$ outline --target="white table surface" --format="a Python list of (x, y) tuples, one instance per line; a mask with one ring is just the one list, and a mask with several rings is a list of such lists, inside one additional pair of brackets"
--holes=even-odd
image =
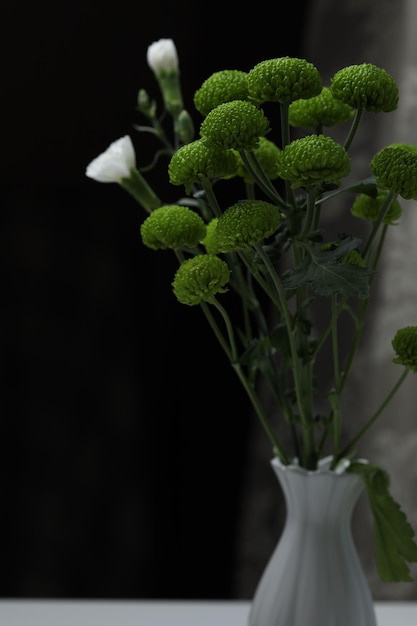
[[(243, 601), (182, 601), (160, 600), (156, 601), (136, 600), (132, 601), (104, 600), (60, 600), (0, 599), (0, 626), (246, 626), (250, 603)], [(375, 604), (378, 626), (417, 626), (417, 603), (384, 602)]]

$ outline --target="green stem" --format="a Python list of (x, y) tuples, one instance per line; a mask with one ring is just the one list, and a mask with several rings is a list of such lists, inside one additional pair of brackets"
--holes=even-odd
[(331, 297), (331, 316), (332, 338), (333, 369), (334, 375), (334, 390), (330, 400), (332, 411), (333, 434), (334, 448), (334, 456), (338, 455), (340, 445), (341, 433), (340, 397), (340, 374), (339, 353), (338, 330), (337, 320), (339, 315), (337, 301), (337, 295), (333, 294)]
[(410, 370), (406, 367), (401, 375), (377, 410), (356, 435), (346, 446), (340, 453), (338, 456), (338, 460), (348, 455), (352, 450), (356, 444), (364, 435), (376, 421), (378, 419), (395, 395), (407, 376)]
[(360, 121), (363, 114), (364, 109), (357, 109), (355, 113), (351, 127), (348, 135), (345, 141), (344, 147), (346, 151), (348, 150), (350, 146), (358, 128), (359, 124)]
[(240, 252), (239, 255), (242, 261), (259, 285), (270, 299), (273, 305), (279, 308), (280, 306), (280, 300), (276, 296), (272, 288), (268, 284), (262, 277), (259, 271), (254, 264), (249, 261), (246, 254), (244, 252)]
[(216, 197), (213, 190), (210, 182), (207, 182), (202, 185), (207, 198), (208, 203), (215, 217), (219, 217), (221, 214), (221, 210)]
[(377, 220), (375, 220), (372, 230), (362, 254), (365, 260), (367, 256), (374, 239), (380, 227), (393, 200), (394, 200), (397, 194), (392, 191), (390, 191), (378, 216)]
[(203, 302), (201, 305), (212, 327), (215, 331), (217, 337), (220, 338), (222, 346), (225, 350), (230, 362), (242, 385), (250, 399), (252, 405), (273, 447), (274, 452), (284, 464), (289, 464), (288, 458), (272, 430), (263, 410), (261, 404), (253, 386), (248, 381), (239, 362), (234, 335), (233, 325), (227, 312), (215, 297), (212, 302), (224, 320), (226, 327), (230, 345), (230, 350), (226, 347), (226, 343), (216, 324), (207, 304)]
[[(220, 345), (224, 351), (229, 361), (232, 361), (234, 357), (233, 352), (233, 348), (230, 347), (225, 338), (220, 330), (214, 317), (211, 313), (209, 306), (203, 300), (200, 305)], [(228, 323), (228, 330), (230, 330), (230, 326)], [(229, 339), (230, 342), (230, 336)]]
[(280, 195), (272, 184), (269, 178), (265, 174), (256, 157), (252, 150), (250, 153), (243, 150), (239, 152), (239, 154), (244, 164), (249, 173), (259, 186), (270, 199), (284, 210), (288, 210), (288, 208)]
[(129, 192), (148, 213), (150, 213), (155, 209), (162, 206), (162, 202), (138, 170), (134, 169), (131, 172), (131, 177), (121, 179), (120, 184), (125, 190)]
[[(303, 356), (299, 356), (297, 343), (296, 339), (297, 335), (296, 328), (293, 323), (287, 304), (286, 293), (270, 259), (260, 244), (254, 247), (263, 261), (270, 275), (278, 295), (284, 320), (287, 330), (288, 338), (290, 346), (291, 358), (293, 369), (294, 386), (302, 427), (303, 449), (303, 461), (307, 467), (315, 456), (314, 451), (314, 445), (311, 412), (310, 394), (303, 393), (303, 369), (304, 365), (302, 361)], [(311, 385), (311, 380), (308, 380), (309, 386)]]
[(308, 190), (307, 201), (306, 215), (302, 232), (297, 238), (302, 240), (309, 236), (314, 220), (314, 217), (316, 212), (315, 207), (316, 189), (313, 187)]
[[(358, 349), (364, 327), (365, 315), (369, 302), (369, 298), (361, 300), (356, 318), (356, 327), (355, 332), (349, 353), (343, 373), (340, 388), (340, 393), (342, 392), (347, 380), (354, 361), (354, 358)], [(369, 266), (375, 271), (381, 254), (388, 227), (385, 223), (378, 244), (377, 250), (375, 254), (371, 265)], [(371, 275), (370, 281), (371, 285), (373, 277)], [(346, 298), (342, 301), (346, 303)], [(367, 253), (369, 255), (370, 248)]]
[[(289, 103), (281, 103), (280, 106), (281, 133), (281, 137), (282, 149), (283, 149), (290, 143), (291, 139), (290, 135), (289, 114)], [(294, 197), (289, 180), (284, 180), (285, 193), (285, 197), (287, 201), (294, 205)]]

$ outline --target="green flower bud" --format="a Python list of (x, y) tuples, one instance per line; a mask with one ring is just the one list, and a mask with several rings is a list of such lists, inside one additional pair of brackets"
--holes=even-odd
[(377, 185), (382, 188), (390, 191), (401, 196), (406, 199), (412, 199), (417, 200), (417, 147), (406, 144), (392, 144), (380, 150), (372, 159), (370, 164), (371, 170), (376, 179)]
[(389, 112), (397, 109), (399, 96), (398, 88), (393, 78), (383, 69), (368, 63), (349, 66), (336, 72), (330, 82), (330, 87), (334, 97), (342, 101), (354, 109), (364, 109), (371, 112)]
[(232, 151), (228, 151), (218, 147), (203, 140), (199, 139), (180, 147), (172, 157), (169, 163), (168, 168), (169, 179), (172, 185), (184, 185), (188, 195), (191, 191), (191, 186), (195, 183), (203, 183), (215, 179), (235, 176), (237, 169), (237, 160), (236, 156)]
[(176, 205), (164, 205), (154, 210), (141, 225), (140, 231), (143, 243), (148, 247), (155, 250), (160, 249), (177, 249), (183, 247), (195, 247), (205, 237), (206, 231), (206, 225), (200, 216), (186, 206)]
[(247, 73), (239, 70), (223, 70), (212, 74), (209, 78), (205, 80), (201, 86), (194, 94), (194, 104), (197, 110), (205, 117), (209, 112), (220, 104), (236, 100), (246, 100), (248, 97), (248, 84)]
[(230, 270), (226, 262), (214, 255), (210, 254), (203, 254), (191, 258), (183, 262), (178, 269), (174, 277), (172, 285), (174, 294), (181, 303), (192, 306), (199, 304), (203, 301), (211, 302), (217, 293), (224, 293), (228, 291), (224, 286), (230, 280)]
[(288, 57), (280, 57), (259, 62), (248, 74), (249, 94), (250, 99), (256, 103), (270, 102), (289, 103), (302, 98), (309, 98), (318, 95), (322, 89), (322, 79), (316, 67), (311, 63), (303, 59)]
[(138, 93), (137, 99), (137, 103), (138, 111), (145, 115), (149, 118), (154, 119), (156, 111), (156, 107), (155, 102), (151, 101), (149, 95), (145, 89), (140, 89)]
[(276, 206), (267, 202), (258, 200), (246, 200), (238, 202), (226, 209), (224, 213), (219, 217), (215, 233), (216, 241), (219, 251), (224, 252), (231, 252), (239, 250), (247, 250), (259, 243), (263, 240), (271, 235), (277, 230), (280, 220), (279, 210)]
[[(366, 194), (360, 194), (355, 200), (351, 208), (351, 214), (356, 217), (373, 222), (376, 221), (386, 200), (388, 193), (380, 190), (375, 198)], [(397, 199), (394, 199), (391, 203), (389, 208), (383, 220), (384, 223), (390, 225), (394, 225), (401, 216), (402, 212), (401, 206)]]
[(179, 115), (176, 122), (176, 128), (179, 138), (182, 143), (187, 144), (193, 140), (194, 136), (194, 126), (193, 121), (189, 113), (184, 109), (183, 109)]
[(216, 234), (215, 234), (218, 221), (218, 217), (215, 217), (207, 224), (205, 237), (200, 241), (204, 246), (208, 254), (216, 254), (220, 253), (217, 242)]
[(311, 98), (297, 100), (291, 103), (289, 107), (289, 122), (291, 126), (306, 129), (318, 129), (344, 123), (352, 117), (354, 113), (352, 108), (339, 100), (335, 99), (329, 87), (323, 87), (320, 94)]
[(392, 346), (397, 356), (393, 359), (393, 363), (403, 365), (414, 372), (417, 372), (417, 326), (409, 326), (398, 330), (395, 335), (392, 341)]
[(345, 149), (331, 138), (323, 135), (310, 135), (293, 141), (280, 151), (278, 159), (278, 169), (280, 177), (290, 181), (293, 189), (299, 187), (319, 187), (325, 183), (332, 183), (339, 184), (341, 178), (349, 174), (350, 170), (350, 159)]
[(176, 118), (183, 108), (183, 100), (181, 90), (178, 53), (173, 39), (166, 39), (162, 38), (148, 46), (147, 53), (147, 63), (154, 73), (160, 88), (166, 109), (170, 113)]
[(212, 143), (225, 149), (233, 148), (237, 150), (250, 150), (256, 148), (259, 144), (259, 137), (267, 134), (270, 130), (269, 121), (264, 114), (262, 110), (250, 102), (239, 100), (230, 101), (219, 105), (209, 113), (201, 125), (200, 134)]
[[(278, 175), (277, 161), (280, 150), (276, 144), (264, 137), (259, 137), (259, 146), (253, 151), (268, 178), (271, 180), (278, 178), (279, 174)], [(242, 177), (247, 183), (252, 183), (255, 181), (246, 168), (239, 154), (237, 152), (238, 164), (237, 175)]]

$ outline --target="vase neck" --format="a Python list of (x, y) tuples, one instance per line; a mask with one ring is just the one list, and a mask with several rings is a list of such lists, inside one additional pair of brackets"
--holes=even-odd
[(287, 520), (304, 519), (310, 522), (326, 522), (330, 524), (339, 520), (343, 519), (350, 523), (351, 517), (356, 504), (364, 488), (363, 481), (358, 475), (345, 472), (341, 474), (328, 470), (307, 471), (297, 466), (283, 466), (272, 462), (273, 468), (283, 491), (287, 508)]

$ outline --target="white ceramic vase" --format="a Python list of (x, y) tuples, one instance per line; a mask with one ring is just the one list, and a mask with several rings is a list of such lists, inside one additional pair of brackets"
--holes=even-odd
[(318, 470), (310, 472), (296, 465), (284, 466), (275, 457), (272, 461), (272, 466), (282, 487), (287, 507), (286, 523), (278, 544), (260, 580), (253, 599), (249, 619), (249, 626), (377, 626), (372, 597), (351, 535), (351, 520), (353, 511), (364, 486), (361, 477), (352, 473), (329, 471), (330, 459), (324, 460)]

